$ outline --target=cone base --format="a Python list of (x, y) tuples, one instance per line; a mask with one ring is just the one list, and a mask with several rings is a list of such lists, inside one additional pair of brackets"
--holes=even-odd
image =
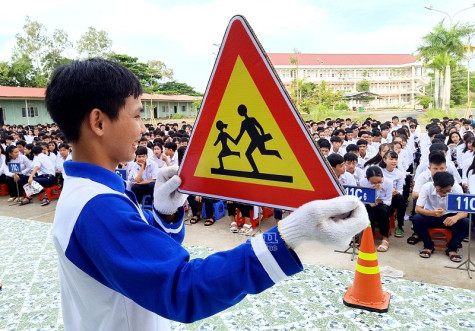
[(390, 300), (390, 294), (386, 292), (382, 291), (383, 298), (381, 302), (376, 303), (370, 302), (365, 302), (352, 297), (352, 286), (348, 288), (348, 289), (343, 299), (343, 303), (347, 306), (354, 308), (362, 309), (374, 312), (383, 313), (388, 311)]

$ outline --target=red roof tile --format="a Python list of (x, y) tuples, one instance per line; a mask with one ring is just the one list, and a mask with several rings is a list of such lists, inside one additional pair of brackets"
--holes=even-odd
[(187, 102), (193, 102), (193, 101), (201, 98), (201, 97), (185, 95), (174, 95), (154, 94), (152, 95), (150, 94), (145, 93), (141, 95), (142, 100), (148, 100), (153, 99), (151, 100), (166, 101)]
[(45, 97), (45, 93), (46, 89), (44, 88), (21, 87), (0, 86), (0, 98), (39, 98), (43, 99)]
[(298, 58), (299, 65), (304, 65), (339, 66), (343, 65), (366, 66), (389, 65), (401, 65), (413, 63), (417, 61), (417, 57), (413, 56), (410, 54), (310, 54), (278, 53), (268, 53), (268, 57), (273, 65), (293, 65), (290, 60), (292, 58)]

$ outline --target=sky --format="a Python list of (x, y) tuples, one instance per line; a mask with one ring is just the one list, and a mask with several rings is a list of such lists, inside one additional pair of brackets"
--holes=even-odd
[(414, 53), (421, 41), (422, 37), (431, 31), (434, 26), (445, 17), (447, 26), (449, 20), (445, 14), (424, 8), (427, 4), (452, 16), (453, 24), (460, 22), (475, 24), (475, 8), (456, 13), (462, 9), (473, 7), (475, 0), (459, 0), (455, 1), (435, 0), (424, 2), (417, 0), (337, 0), (333, 1), (307, 0), (241, 0), (237, 1), (221, 0), (80, 0), (42, 0), (2, 1), (1, 8), (3, 14), (0, 23), (0, 61), (9, 61), (15, 42), (15, 34), (21, 33), (26, 16), (45, 25), (49, 35), (56, 29), (63, 29), (68, 33), (70, 41), (75, 42), (92, 26), (99, 30), (105, 30), (113, 42), (112, 51), (138, 57), (140, 61), (161, 60), (174, 71), (174, 79), (192, 85), (198, 92), (204, 92), (210, 76), (220, 44), (229, 21), (236, 13), (245, 16), (267, 53), (291, 53), (297, 50), (303, 53)]

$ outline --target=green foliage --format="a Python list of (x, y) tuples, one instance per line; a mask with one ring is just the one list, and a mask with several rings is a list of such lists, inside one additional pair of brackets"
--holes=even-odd
[(433, 104), (433, 98), (432, 98), (428, 96), (420, 96), (422, 97), (417, 97), (418, 101), (419, 99), (419, 104), (425, 109), (429, 108), (429, 106), (432, 102)]
[(85, 58), (97, 57), (101, 57), (106, 58), (110, 52), (112, 44), (112, 41), (109, 37), (106, 31), (102, 30), (97, 30), (93, 27), (88, 27), (88, 31), (81, 36), (77, 43), (77, 52)]
[(432, 108), (434, 109), (430, 109), (426, 112), (420, 115), (418, 118), (419, 121), (424, 124), (428, 124), (432, 118), (437, 118), (443, 121), (443, 117), (455, 118), (459, 117), (458, 116), (457, 112), (453, 111), (448, 112), (444, 110), (438, 109)]
[(185, 116), (183, 114), (175, 113), (172, 115), (173, 120), (174, 119), (181, 119)]
[(345, 116), (345, 111), (339, 110), (334, 110), (331, 108), (329, 108), (324, 105), (320, 104), (321, 105), (317, 105), (310, 113), (309, 116), (311, 120), (315, 121), (319, 121), (323, 120), (328, 117), (333, 118), (341, 117)]
[(359, 92), (369, 92), (370, 90), (370, 82), (366, 79), (361, 80), (363, 81), (358, 82), (356, 86), (356, 90)]
[(198, 110), (202, 107), (201, 106), (203, 99), (198, 99), (192, 102), (192, 108)]
[(185, 83), (181, 83), (176, 81), (172, 81), (164, 83), (163, 83), (158, 86), (158, 89), (159, 93), (165, 94), (186, 95), (198, 96), (202, 95), (200, 93), (195, 91), (193, 87), (190, 86)]
[(349, 110), (349, 106), (345, 103), (340, 103), (335, 106), (335, 110)]
[[(451, 100), (455, 106), (460, 105), (466, 105), (467, 99), (467, 72), (466, 67), (462, 66), (457, 66), (455, 70), (452, 73)], [(470, 74), (470, 90), (475, 93), (475, 71)]]

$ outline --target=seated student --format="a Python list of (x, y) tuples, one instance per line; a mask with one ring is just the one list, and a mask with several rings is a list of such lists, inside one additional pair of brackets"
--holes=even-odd
[(153, 197), (153, 193), (156, 179), (157, 177), (158, 169), (154, 163), (148, 159), (148, 153), (147, 148), (142, 146), (138, 146), (136, 152), (136, 159), (132, 167), (128, 176), (128, 179), (131, 183), (131, 189), (135, 194), (137, 201), (141, 203), (144, 195), (149, 195)]
[[(5, 178), (9, 193), (10, 197), (7, 202), (20, 202), (22, 196), (24, 191), (23, 186), (19, 184), (20, 179), (20, 175), (27, 175), (31, 170), (31, 161), (25, 156), (20, 154), (18, 146), (11, 145), (6, 148), (6, 156), (4, 168)], [(9, 163), (15, 163), (19, 164), (20, 172), (15, 173), (11, 173), (8, 166)]]
[(365, 204), (369, 216), (373, 233), (374, 233), (376, 222), (379, 222), (380, 233), (383, 237), (381, 244), (377, 248), (377, 252), (386, 252), (389, 247), (389, 222), (392, 198), (393, 196), (393, 185), (391, 181), (384, 178), (381, 168), (374, 166), (370, 166), (366, 171), (366, 178), (362, 179), (360, 183), (360, 187), (367, 187), (376, 189), (376, 203), (372, 204)]
[(348, 144), (348, 146), (346, 147), (346, 151), (347, 153), (351, 153), (355, 154), (358, 158), (359, 156), (359, 150), (358, 145), (350, 143), (352, 144)]
[(447, 210), (447, 193), (463, 194), (462, 189), (455, 183), (454, 178), (449, 172), (439, 172), (433, 175), (433, 183), (429, 182), (424, 184), (420, 191), (416, 206), (416, 214), (413, 219), (413, 224), (414, 230), (423, 242), (423, 248), (420, 252), (420, 257), (425, 258), (429, 258), (434, 251), (434, 243), (431, 238), (428, 231), (429, 228), (440, 227), (450, 229), (452, 233), (452, 238), (447, 244), (446, 254), (454, 262), (461, 262), (462, 256), (458, 254), (458, 247), (462, 241), (468, 234), (469, 219), (466, 212), (450, 213)]
[(405, 175), (402, 171), (397, 168), (398, 160), (398, 154), (390, 149), (383, 157), (383, 159), (380, 164), (383, 174), (385, 180), (391, 180), (393, 184), (393, 188), (391, 206), (391, 212), (397, 211), (397, 226), (395, 230), (395, 237), (401, 238), (404, 237), (404, 232), (403, 228), (404, 222), (404, 217), (406, 208), (405, 201), (403, 195), (403, 188), (405, 180)]
[(153, 150), (153, 158), (150, 160), (156, 163), (158, 168), (171, 165), (169, 160), (167, 156), (163, 152), (163, 144), (156, 142), (158, 143), (154, 143)]
[[(454, 176), (456, 182), (460, 184), (464, 182), (463, 179), (458, 172), (453, 162), (447, 157), (447, 153), (448, 149), (446, 145), (442, 143), (435, 143), (430, 146), (429, 151), (429, 157), (433, 151), (437, 151), (443, 153), (446, 158), (446, 170)], [(429, 168), (429, 161), (421, 163), (417, 169), (414, 177), (414, 181), (416, 181), (420, 174)]]
[(164, 151), (165, 155), (169, 158), (170, 165), (178, 165), (178, 154), (176, 153), (177, 147), (177, 146), (175, 143), (171, 142), (166, 142), (164, 145)]
[[(231, 221), (230, 228), (230, 232), (234, 233), (238, 233), (244, 235), (246, 235), (253, 231), (252, 226), (250, 219), (250, 211), (252, 207), (249, 205), (240, 204), (232, 201), (227, 201), (227, 209), (228, 215)], [(240, 229), (237, 227), (236, 219), (237, 207), (240, 211), (242, 216), (245, 222)]]
[(329, 154), (333, 154), (336, 153), (342, 156), (347, 152), (342, 148), (342, 142), (340, 137), (338, 136), (331, 136), (330, 138), (331, 148)]
[(369, 166), (379, 166), (380, 162), (381, 162), (384, 155), (390, 150), (392, 150), (392, 144), (387, 143), (383, 143), (379, 146), (378, 153), (370, 159), (364, 163), (363, 168), (364, 172)]
[(335, 153), (328, 156), (327, 159), (330, 164), (340, 183), (342, 185), (356, 186), (357, 184), (355, 179), (354, 176), (345, 171), (345, 167), (344, 158), (340, 155)]
[[(43, 147), (37, 145), (32, 148), (31, 152), (34, 156), (33, 162), (32, 164), (33, 168), (29, 176), (20, 175), (20, 185), (22, 186), (27, 183), (31, 185), (32, 182), (35, 181), (45, 188), (54, 186), (55, 182), (55, 165), (50, 157), (43, 153)], [(20, 201), (20, 205), (24, 205), (30, 203), (33, 197), (25, 197)], [(46, 196), (42, 199), (41, 206), (46, 206), (51, 202)]]
[(50, 151), (49, 147), (49, 143), (45, 142), (43, 142), (39, 144), (42, 148), (42, 153), (46, 155), (50, 158), (54, 165), (56, 162), (56, 154)]
[(149, 146), (149, 142), (145, 136), (142, 136), (140, 140), (138, 145), (147, 148), (147, 155), (150, 160), (153, 156), (153, 151)]
[(323, 156), (327, 157), (329, 154), (331, 146), (330, 142), (326, 139), (321, 139), (317, 141), (317, 143)]
[(364, 172), (361, 168), (357, 167), (358, 162), (358, 158), (355, 154), (351, 153), (346, 153), (344, 157), (346, 172), (354, 176), (356, 183), (356, 185), (359, 185), (360, 181), (365, 177), (365, 173)]
[(358, 163), (358, 168), (359, 166), (362, 170), (364, 168), (364, 164), (374, 156), (374, 155), (369, 153), (367, 149), (367, 141), (363, 139), (359, 139), (357, 142), (357, 144), (359, 152)]
[(56, 172), (56, 179), (59, 187), (61, 188), (63, 185), (64, 179), (66, 175), (65, 175), (64, 171), (63, 164), (66, 160), (71, 159), (70, 148), (69, 144), (65, 143), (63, 143), (59, 145), (58, 157), (57, 155), (55, 166)]

